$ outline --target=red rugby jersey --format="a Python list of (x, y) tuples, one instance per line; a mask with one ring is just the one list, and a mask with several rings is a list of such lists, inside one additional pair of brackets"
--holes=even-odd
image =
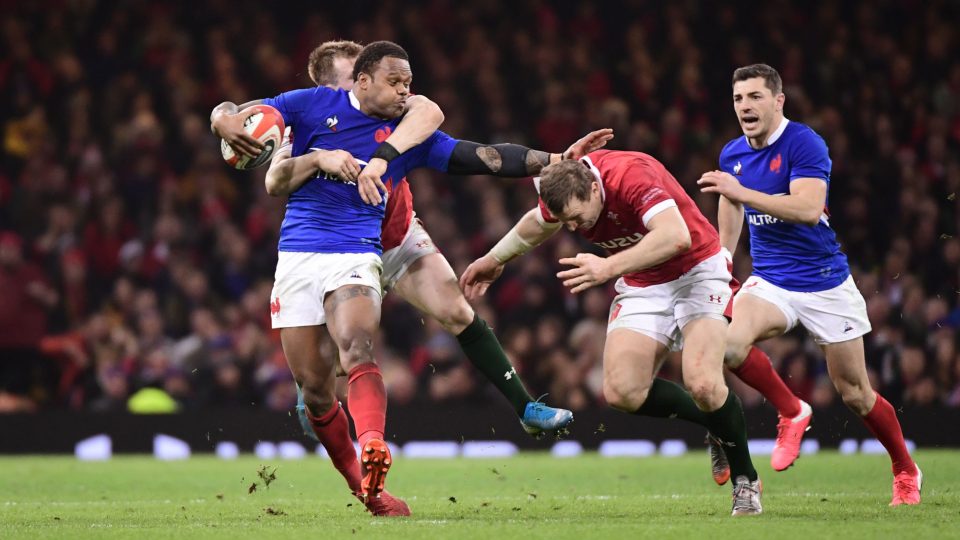
[[(654, 157), (638, 152), (599, 150), (581, 159), (599, 180), (603, 202), (603, 209), (594, 228), (577, 231), (592, 242), (615, 254), (635, 245), (649, 232), (646, 226), (653, 217), (662, 211), (672, 207), (678, 208), (689, 230), (692, 242), (690, 249), (656, 266), (622, 276), (628, 285), (641, 287), (673, 281), (707, 258), (719, 252), (720, 246), (718, 233), (673, 176)], [(557, 222), (541, 200), (538, 204), (544, 221)]]

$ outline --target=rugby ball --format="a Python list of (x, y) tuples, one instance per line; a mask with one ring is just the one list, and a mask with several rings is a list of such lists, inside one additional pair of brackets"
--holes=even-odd
[(281, 113), (271, 106), (260, 104), (244, 110), (245, 113), (251, 109), (256, 110), (244, 122), (244, 129), (251, 136), (261, 142), (264, 146), (261, 153), (257, 156), (251, 157), (235, 153), (233, 149), (226, 141), (221, 139), (221, 150), (223, 158), (230, 166), (242, 170), (249, 170), (263, 165), (269, 162), (273, 154), (280, 145), (285, 130), (285, 126)]

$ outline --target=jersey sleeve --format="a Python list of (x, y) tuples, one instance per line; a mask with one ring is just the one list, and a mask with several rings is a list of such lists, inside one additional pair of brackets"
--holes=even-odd
[(441, 171), (446, 173), (449, 163), (450, 157), (454, 148), (459, 141), (451, 137), (447, 134), (441, 131), (437, 130), (423, 142), (419, 144), (407, 152), (410, 155), (407, 162), (407, 170), (425, 167)]
[(792, 147), (789, 158), (791, 166), (790, 175), (790, 181), (801, 178), (817, 178), (829, 183), (832, 162), (829, 157), (829, 152), (825, 142), (820, 136), (810, 130), (800, 136)]
[(302, 115), (311, 105), (318, 93), (328, 89), (321, 87), (315, 88), (301, 89), (285, 92), (272, 98), (266, 98), (262, 100), (263, 104), (271, 106), (278, 110), (281, 114), (284, 120), (285, 125), (292, 127), (297, 125), (300, 120)]
[(658, 182), (658, 173), (645, 167), (632, 166), (628, 171), (624, 183), (623, 195), (625, 199), (636, 211), (641, 218), (644, 227), (648, 227), (649, 221), (658, 214), (670, 208), (677, 207), (677, 203), (669, 193)]

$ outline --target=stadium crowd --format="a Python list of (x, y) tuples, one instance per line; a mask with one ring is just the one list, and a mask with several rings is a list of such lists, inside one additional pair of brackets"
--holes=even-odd
[[(125, 410), (132, 395), (144, 388), (161, 388), (182, 407), (251, 405), (289, 411), (297, 399), (276, 332), (270, 329), (269, 300), (284, 200), (265, 194), (262, 169), (240, 173), (224, 165), (207, 119), (210, 109), (224, 99), (238, 103), (310, 84), (305, 69), (308, 53), (320, 42), (336, 38), (397, 41), (410, 52), (415, 92), (429, 95), (446, 112), (444, 130), (459, 138), (523, 144), (556, 152), (589, 130), (609, 126), (617, 132), (611, 147), (649, 152), (665, 164), (713, 220), (717, 198), (699, 194), (694, 180), (715, 167), (721, 146), (740, 132), (730, 102), (730, 75), (737, 66), (763, 61), (777, 67), (784, 79), (787, 117), (809, 124), (827, 140), (833, 161), (830, 201), (831, 221), (849, 257), (874, 329), (865, 341), (871, 378), (893, 404), (960, 406), (960, 221), (960, 65), (957, 3), (883, 0), (864, 4), (831, 1), (717, 5), (694, 2), (553, 2), (358, 1), (326, 13), (313, 4), (280, 12), (261, 2), (88, 2), (4, 2), (0, 72), (2, 147), (0, 178), (0, 413), (44, 409)], [(573, 297), (556, 280), (557, 259), (589, 248), (573, 235), (563, 234), (507, 267), (507, 273), (475, 307), (494, 328), (534, 394), (550, 393), (550, 403), (578, 410), (602, 401), (600, 361), (612, 284)], [(410, 177), (418, 214), (458, 273), (490, 247), (537, 200), (531, 182), (417, 172)], [(454, 337), (387, 294), (378, 355), (392, 402), (499, 399), (463, 357)], [(791, 389), (816, 407), (837, 401), (818, 347), (800, 331), (763, 344)], [(745, 233), (736, 257), (735, 275), (746, 279), (750, 264)], [(761, 400), (755, 392), (733, 383), (747, 404)], [(662, 374), (677, 379), (680, 365), (671, 361)]]

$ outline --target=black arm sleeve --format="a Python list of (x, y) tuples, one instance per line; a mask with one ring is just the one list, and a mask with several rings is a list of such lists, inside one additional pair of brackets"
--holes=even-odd
[(523, 177), (536, 174), (549, 163), (550, 154), (541, 151), (533, 150), (524, 146), (508, 143), (485, 145), (473, 142), (460, 140), (456, 145), (450, 157), (447, 172), (451, 174), (485, 174), (504, 177)]

